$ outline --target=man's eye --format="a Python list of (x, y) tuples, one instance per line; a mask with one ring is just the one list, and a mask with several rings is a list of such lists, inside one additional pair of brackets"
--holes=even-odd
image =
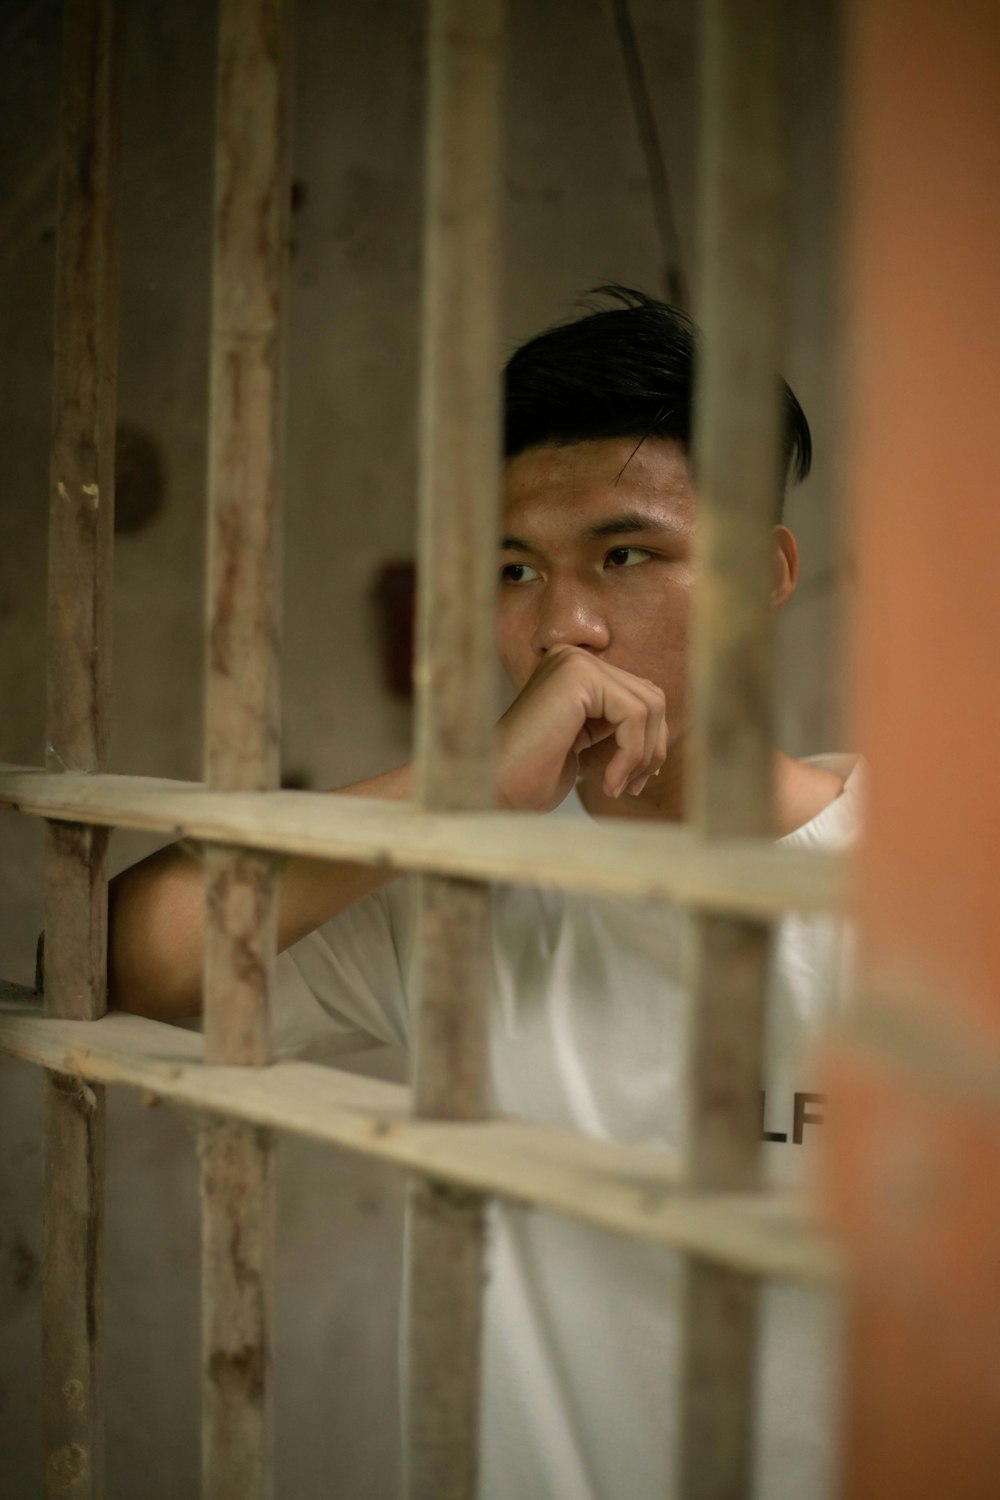
[(517, 563), (502, 566), (500, 572), (500, 581), (508, 583), (517, 584), (531, 581), (538, 576), (537, 571), (528, 565)]
[(610, 564), (614, 567), (622, 567), (631, 566), (652, 555), (648, 550), (635, 547), (619, 547), (612, 550), (606, 555), (605, 564)]

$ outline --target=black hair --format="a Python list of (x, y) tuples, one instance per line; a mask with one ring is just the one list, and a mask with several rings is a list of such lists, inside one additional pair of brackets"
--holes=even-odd
[[(612, 299), (614, 306), (590, 305), (584, 316), (554, 326), (520, 346), (506, 363), (504, 454), (507, 459), (535, 446), (569, 444), (614, 437), (634, 438), (637, 444), (652, 436), (677, 440), (689, 454), (698, 330), (684, 313), (639, 291), (619, 285), (605, 285), (587, 294), (588, 298)], [(789, 386), (782, 380), (785, 416), (784, 466), (778, 495), (790, 478), (801, 481), (810, 471), (812, 453), (811, 434), (805, 414)]]

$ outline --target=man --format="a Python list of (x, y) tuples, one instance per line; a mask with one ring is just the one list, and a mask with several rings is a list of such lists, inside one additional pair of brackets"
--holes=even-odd
[[(694, 334), (685, 318), (639, 294), (613, 287), (609, 305), (541, 335), (516, 352), (505, 370), (505, 469), (499, 588), (499, 650), (516, 696), (497, 726), (499, 804), (551, 816), (682, 819), (686, 798), (687, 659), (697, 501), (688, 463)], [(660, 1500), (669, 1493), (675, 1421), (677, 1259), (667, 1252), (541, 1213), (496, 1203), (491, 1210), (483, 1369), (482, 1496), (487, 1500)], [(677, 1146), (683, 1064), (685, 915), (677, 910), (610, 897), (502, 886), (495, 888), (490, 1076), (496, 1108), (619, 1140)], [(282, 870), (275, 1014), (278, 1047), (282, 1053), (325, 1058), (377, 1041), (407, 1045), (415, 980), (415, 883), (413, 877), (293, 858)], [(829, 1488), (830, 1352), (827, 1312), (813, 1295), (784, 1288), (765, 1293), (760, 1494), (818, 1500)], [(166, 1020), (198, 1011), (201, 958), (201, 888), (197, 863), (177, 847), (156, 855), (112, 883), (111, 965), (112, 1003)], [(790, 917), (780, 924), (775, 950), (763, 1119), (770, 1177), (792, 1182), (823, 1111), (802, 1070), (805, 1042), (839, 1001), (841, 938), (831, 920)], [(856, 836), (863, 770), (854, 756), (795, 758), (774, 751), (777, 838), (786, 846), (840, 847)], [(782, 523), (777, 494), (772, 605), (779, 610), (795, 591), (799, 564), (795, 537)], [(804, 478), (810, 463), (810, 429), (786, 386), (786, 472)], [(410, 765), (342, 791), (398, 799), (411, 794)]]

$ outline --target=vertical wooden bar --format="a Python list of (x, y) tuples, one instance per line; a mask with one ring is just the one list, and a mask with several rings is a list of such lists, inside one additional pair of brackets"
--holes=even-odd
[[(850, 1034), (828, 1042), (824, 1085), (834, 1106), (822, 1141), (826, 1211), (843, 1239), (848, 1271), (841, 1495), (857, 1499), (979, 1500), (1000, 1490), (1000, 1380), (998, 1376), (1000, 1225), (1000, 930), (995, 917), (1000, 868), (997, 562), (1000, 556), (998, 389), (1000, 385), (1000, 90), (1000, 9), (990, 0), (949, 7), (927, 0), (902, 8), (885, 0), (853, 0), (847, 8), (848, 189), (847, 282), (851, 363), (849, 492), (860, 567), (858, 607), (852, 629), (860, 650), (852, 724), (871, 766), (871, 796), (857, 872), (858, 990)], [(948, 495), (948, 565), (942, 569), (941, 509)]]
[[(774, 526), (782, 472), (781, 410), (777, 377), (784, 320), (784, 181), (781, 0), (709, 0), (704, 8), (699, 315), (704, 337), (697, 398), (695, 469), (699, 498), (699, 569), (694, 640), (695, 772), (694, 820), (703, 832), (766, 836), (772, 833), (771, 627), (769, 601)], [(694, 917), (688, 1159), (691, 1182), (708, 1190), (752, 1187), (759, 1177), (759, 1103), (763, 1058), (764, 995), (770, 934), (767, 925), (704, 913)], [(683, 1500), (733, 1500), (750, 1492), (757, 1286), (752, 1278), (692, 1259), (686, 1268), (679, 1466)]]
[[(424, 304), (421, 385), (420, 579), (417, 742), (418, 796), (428, 808), (465, 809), (492, 805), (493, 795), (496, 558), (500, 453), (499, 413), (498, 256), (501, 143), (502, 0), (431, 0)], [(473, 1500), (476, 1490), (484, 1204), (481, 1196), (414, 1177), (409, 1202), (406, 1487), (410, 1500)], [(414, 1109), (425, 1118), (476, 1119), (488, 1110), (486, 973), (491, 899), (488, 886), (452, 879), (424, 877), (421, 882), (419, 999), (414, 1066)]]
[[(289, 209), (288, 94), (291, 7), (287, 0), (220, 0), (217, 96), (209, 460), (209, 525), (205, 716), (205, 780), (216, 789), (264, 789), (278, 785), (280, 732), (279, 645), (282, 548), (281, 514), (283, 321)], [(206, 1500), (261, 1500), (273, 1492), (271, 1337), (274, 1215), (272, 1142), (265, 1133), (231, 1121), (205, 1126), (200, 1143), (203, 1233), (203, 1494)], [(271, 1059), (269, 986), (275, 951), (277, 866), (267, 855), (212, 846), (205, 849), (206, 912), (204, 981), (205, 1053), (211, 1063), (262, 1066)]]
[[(112, 0), (71, 0), (64, 8), (60, 167), (55, 302), (54, 409), (50, 492), (46, 765), (53, 770), (106, 771), (109, 731), (115, 403), (117, 356), (117, 259), (116, 202), (121, 85), (121, 16)], [(103, 1208), (104, 1090), (79, 1080), (46, 1073), (44, 1087), (44, 1285), (43, 1302), (45, 1494), (96, 1499), (103, 1493), (103, 1425), (100, 1363)], [(106, 1010), (107, 830), (51, 823), (46, 829), (44, 988), (47, 1015), (92, 1020)]]

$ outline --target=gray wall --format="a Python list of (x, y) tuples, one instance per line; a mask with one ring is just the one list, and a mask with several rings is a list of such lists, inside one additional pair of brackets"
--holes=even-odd
[[(285, 767), (316, 787), (343, 785), (409, 758), (410, 714), (381, 687), (370, 587), (382, 561), (412, 555), (423, 24), (418, 0), (368, 0), (363, 6), (299, 0), (294, 169), (305, 190), (294, 220), (290, 345), (285, 650)], [(143, 528), (119, 537), (115, 565), (113, 770), (196, 779), (199, 747), (213, 8), (195, 0), (132, 0), (128, 62), (119, 418), (146, 431), (163, 457), (163, 507)], [(394, 1375), (401, 1185), (394, 1172), (287, 1140), (281, 1145), (277, 1359), (279, 1493), (300, 1499), (391, 1496), (397, 1469)], [(610, 279), (656, 289), (659, 258), (644, 171), (607, 6), (597, 0), (514, 0), (511, 26), (505, 346), (570, 312), (579, 291)], [(44, 591), (59, 5), (8, 1), (0, 10), (0, 348), (0, 440), (4, 480), (0, 519), (0, 759), (33, 764), (42, 760)], [(108, 1460), (110, 1500), (176, 1500), (197, 1493), (198, 1273), (197, 1179), (189, 1127), (172, 1113), (116, 1091), (110, 1098), (107, 1272)], [(794, 43), (795, 160), (788, 372), (815, 427), (817, 474), (792, 500), (789, 518), (803, 546), (804, 579), (780, 626), (779, 677), (780, 744), (795, 755), (840, 747), (834, 679), (845, 590), (831, 498), (836, 452), (833, 30), (827, 4), (800, 3)], [(39, 1457), (39, 1087), (30, 1068), (0, 1063), (0, 1496), (14, 1500), (36, 1494)], [(695, 82), (692, 0), (633, 0), (691, 267)], [(29, 982), (40, 909), (40, 830), (30, 819), (0, 815), (0, 976)], [(154, 846), (125, 832), (112, 843), (115, 870)], [(381, 1053), (352, 1064), (400, 1078), (401, 1059)]]

